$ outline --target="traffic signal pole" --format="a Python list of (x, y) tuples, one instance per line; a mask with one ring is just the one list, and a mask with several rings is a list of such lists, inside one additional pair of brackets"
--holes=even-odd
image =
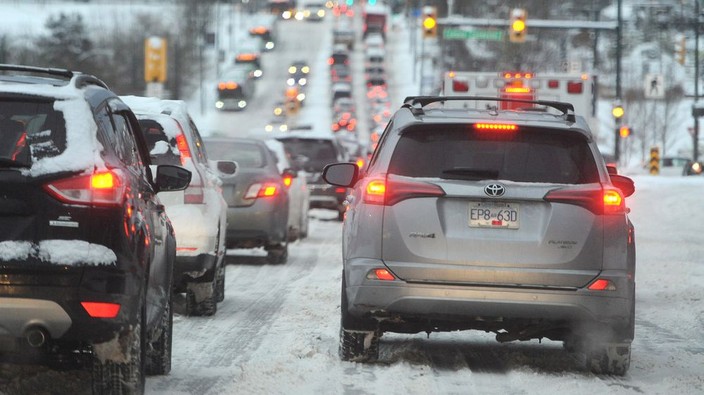
[[(617, 37), (616, 48), (616, 99), (620, 105), (622, 97), (621, 86), (621, 67), (622, 33), (622, 0), (618, 0), (617, 5), (617, 22), (616, 33)], [(621, 117), (615, 117), (614, 142), (614, 159), (617, 164), (620, 158), (620, 147), (621, 139), (620, 135)]]
[[(695, 0), (695, 15), (696, 19), (695, 26), (695, 65), (694, 80), (694, 106), (696, 108), (699, 97), (699, 39), (700, 17), (700, 11), (699, 0)], [(693, 161), (697, 162), (699, 154), (699, 118), (696, 114), (694, 117), (693, 144)]]

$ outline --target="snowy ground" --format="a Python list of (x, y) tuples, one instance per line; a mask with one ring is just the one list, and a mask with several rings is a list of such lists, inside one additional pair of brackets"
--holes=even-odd
[[(704, 223), (704, 177), (647, 176), (639, 169), (625, 169), (636, 180), (636, 193), (627, 200), (636, 229), (637, 257), (637, 312), (631, 369), (625, 377), (596, 376), (584, 369), (582, 357), (564, 352), (560, 343), (547, 341), (498, 344), (490, 333), (470, 332), (407, 335), (385, 334), (381, 341), (379, 362), (371, 364), (341, 362), (337, 355), (340, 306), (341, 226), (331, 211), (311, 210), (310, 237), (292, 244), (286, 265), (269, 265), (260, 251), (232, 251), (228, 258), (226, 298), (214, 317), (185, 317), (182, 304), (176, 306), (172, 370), (168, 376), (147, 378), (147, 394), (464, 394), (468, 393), (491, 394), (704, 394), (704, 246), (702, 234)], [(86, 379), (86, 372), (58, 372), (43, 368), (19, 368), (0, 364), (0, 395), (47, 393), (85, 393), (76, 382)], [(285, 64), (294, 56), (305, 55), (319, 64), (329, 46), (316, 41), (311, 53), (300, 53), (310, 47), (297, 42), (303, 37), (330, 37), (323, 30), (330, 26), (322, 25), (292, 28), (287, 51), (271, 54), (267, 64)], [(408, 76), (402, 65), (410, 65), (409, 41), (401, 25), (392, 39), (393, 68), (399, 76)], [(312, 101), (300, 117), (308, 120), (317, 113), (328, 114), (327, 100)], [(237, 124), (247, 112), (225, 118), (209, 117), (209, 121)], [(397, 97), (418, 93), (411, 84), (397, 84)], [(277, 91), (270, 91), (266, 102), (272, 102)], [(312, 92), (325, 90), (311, 85)]]

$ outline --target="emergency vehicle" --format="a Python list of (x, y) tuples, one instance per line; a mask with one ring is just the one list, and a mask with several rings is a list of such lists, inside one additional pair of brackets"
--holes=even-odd
[[(589, 74), (560, 73), (504, 72), (476, 72), (450, 71), (445, 73), (443, 80), (443, 94), (449, 96), (482, 96), (528, 100), (560, 101), (573, 104), (576, 114), (584, 117), (594, 134), (598, 133), (598, 122), (596, 109), (597, 97), (597, 77)], [(551, 109), (518, 102), (498, 102), (499, 109), (527, 109), (539, 111), (551, 111)], [(474, 102), (449, 102), (445, 105), (468, 105), (474, 108), (484, 108), (497, 105), (496, 102), (484, 101)]]

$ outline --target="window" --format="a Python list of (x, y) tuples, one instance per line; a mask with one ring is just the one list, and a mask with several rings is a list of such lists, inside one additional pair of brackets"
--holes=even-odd
[(396, 147), (390, 164), (389, 173), (413, 177), (425, 177), (472, 180), (483, 179), (497, 179), (521, 182), (537, 182), (575, 184), (598, 182), (599, 178), (594, 158), (585, 139), (579, 135), (543, 130), (532, 130), (524, 129), (517, 133), (509, 134), (478, 132), (462, 127), (440, 125), (425, 125), (403, 133)]

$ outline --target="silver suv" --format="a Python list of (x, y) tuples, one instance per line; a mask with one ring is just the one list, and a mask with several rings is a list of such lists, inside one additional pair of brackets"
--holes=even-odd
[(490, 98), (498, 102), (517, 102), (531, 111), (500, 110), (500, 105), (483, 110), (444, 107), (443, 102), (489, 100), (470, 97), (410, 97), (388, 124), (364, 174), (352, 163), (338, 163), (326, 166), (322, 178), (334, 185), (352, 188), (343, 227), (340, 355), (343, 360), (366, 361), (378, 359), (378, 341), (384, 331), (408, 333), (473, 329), (494, 332), (499, 342), (545, 338), (564, 342), (566, 349), (585, 352), (589, 368), (596, 373), (624, 375), (630, 364), (630, 348), (634, 333), (635, 287), (635, 252), (634, 231), (624, 199), (635, 191), (633, 181), (607, 168), (584, 119), (575, 115), (572, 104)]

